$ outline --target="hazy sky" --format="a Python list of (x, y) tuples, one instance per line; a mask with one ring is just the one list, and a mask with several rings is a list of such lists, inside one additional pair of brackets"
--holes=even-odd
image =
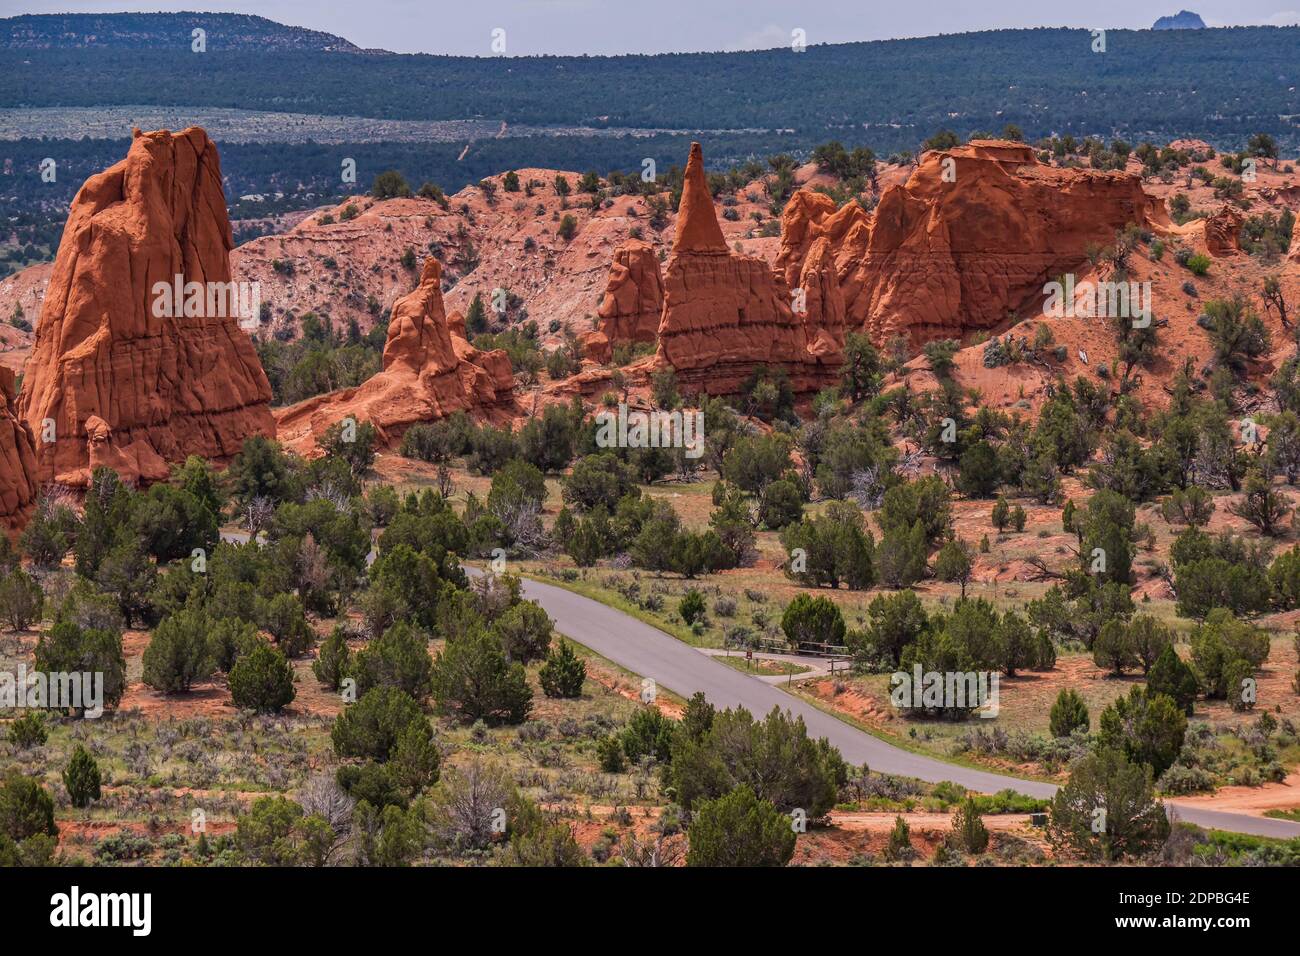
[[(800, 0), (520, 0), (226, 0), (220, 3), (113, 0), (106, 2), (0, 0), (0, 17), (24, 13), (207, 10), (258, 14), (275, 20), (334, 33), (362, 46), (409, 52), (489, 55), (493, 28), (504, 28), (507, 54), (609, 54), (751, 49), (789, 45), (792, 29), (804, 29), (809, 44), (928, 35), (1010, 27), (1054, 26), (1148, 28), (1157, 17), (1179, 11), (1179, 0), (1089, 0), (1085, 3), (1044, 0)], [(1300, 0), (1182, 0), (1210, 25), (1300, 24)]]

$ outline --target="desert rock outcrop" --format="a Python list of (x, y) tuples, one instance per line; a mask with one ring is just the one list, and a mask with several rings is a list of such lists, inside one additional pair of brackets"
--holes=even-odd
[(1240, 232), (1244, 220), (1241, 212), (1232, 206), (1224, 204), (1219, 211), (1205, 221), (1205, 242), (1208, 253), (1215, 258), (1221, 258), (1233, 255), (1241, 251), (1240, 242)]
[(84, 486), (95, 464), (114, 464), (127, 480), (153, 480), (167, 475), (167, 463), (183, 461), (190, 453), (217, 460), (237, 453), (246, 436), (274, 433), (269, 383), (247, 334), (241, 330), (232, 303), (240, 297), (231, 281), (229, 254), (233, 246), (216, 147), (201, 128), (136, 134), (125, 160), (87, 180), (72, 203), (38, 325), (18, 408), (36, 441), (37, 472), (41, 479)]
[(1113, 243), (1116, 232), (1131, 223), (1157, 229), (1169, 225), (1160, 203), (1144, 193), (1137, 175), (1058, 168), (1040, 164), (1030, 147), (1014, 142), (977, 140), (952, 150), (928, 152), (904, 185), (887, 188), (870, 217), (852, 203), (835, 212), (830, 199), (796, 195), (786, 209), (780, 263), (788, 283), (801, 274), (817, 239), (829, 240), (848, 328), (867, 331), (879, 345), (895, 335), (906, 336), (914, 348), (936, 338), (959, 338), (968, 332), (994, 329), (1041, 299), (1044, 282), (1082, 265), (1089, 246)]
[(598, 362), (609, 362), (613, 346), (625, 343), (654, 342), (660, 322), (663, 303), (663, 281), (658, 258), (653, 246), (640, 240), (629, 240), (615, 250), (605, 291), (597, 313), (599, 321), (596, 329), (585, 338), (588, 354)]
[(284, 443), (301, 451), (308, 451), (323, 432), (345, 418), (370, 422), (377, 429), (381, 443), (390, 444), (411, 424), (443, 418), (454, 412), (501, 406), (510, 400), (513, 378), (509, 357), (502, 349), (485, 353), (472, 347), (464, 337), (464, 318), (447, 316), (441, 290), (442, 266), (432, 257), (425, 261), (418, 286), (394, 305), (383, 354), (383, 370), (355, 388), (317, 396), (277, 413), (279, 437)]
[(0, 528), (12, 530), (20, 526), (30, 513), (38, 493), (39, 483), (36, 476), (36, 459), (33, 437), (26, 425), (14, 412), (15, 396), (15, 375), (11, 369), (0, 367)]
[[(810, 391), (830, 381), (843, 359), (834, 346), (834, 333), (823, 336), (809, 326), (806, 301), (793, 300), (784, 278), (763, 260), (730, 252), (720, 229), (705, 176), (699, 143), (692, 144), (678, 216), (676, 240), (664, 274), (664, 304), (658, 331), (657, 364), (674, 368), (680, 381), (694, 389), (714, 394), (736, 393), (757, 366), (783, 367), (797, 391)], [(819, 254), (814, 271), (827, 269), (826, 254)], [(822, 294), (824, 275), (817, 273), (818, 296)]]

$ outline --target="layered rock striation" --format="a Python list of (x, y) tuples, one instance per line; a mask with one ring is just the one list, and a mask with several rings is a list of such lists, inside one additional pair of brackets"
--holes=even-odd
[(1205, 220), (1204, 233), (1207, 252), (1214, 258), (1224, 258), (1241, 252), (1240, 234), (1244, 219), (1242, 213), (1233, 206), (1225, 204), (1212, 216)]
[(31, 512), (39, 490), (34, 440), (31, 431), (15, 412), (15, 375), (11, 369), (0, 366), (0, 528), (6, 531), (14, 531), (22, 525)]
[(125, 160), (86, 181), (72, 203), (26, 369), (17, 411), (36, 440), (36, 468), (39, 479), (84, 486), (96, 464), (111, 464), (130, 482), (166, 478), (169, 465), (194, 454), (213, 460), (232, 456), (250, 434), (274, 434), (270, 385), (237, 313), (239, 304), (255, 300), (255, 290), (243, 295), (231, 278), (229, 254), (233, 246), (216, 147), (201, 128), (136, 134)]

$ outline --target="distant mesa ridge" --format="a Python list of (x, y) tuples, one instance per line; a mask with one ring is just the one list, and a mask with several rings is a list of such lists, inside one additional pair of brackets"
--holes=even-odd
[(134, 49), (170, 47), (189, 49), (192, 31), (197, 28), (205, 29), (208, 48), (213, 51), (366, 52), (349, 41), (328, 33), (279, 23), (260, 16), (242, 14), (181, 12), (177, 13), (33, 14), (0, 19), (0, 49), (70, 49), (103, 48)]
[(1160, 17), (1153, 25), (1152, 30), (1205, 29), (1206, 25), (1199, 15), (1193, 11), (1181, 10), (1177, 15)]

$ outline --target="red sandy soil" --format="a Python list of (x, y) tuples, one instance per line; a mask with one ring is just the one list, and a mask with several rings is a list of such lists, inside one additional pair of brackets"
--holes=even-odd
[[(603, 293), (613, 250), (639, 227), (644, 239), (666, 254), (674, 236), (673, 215), (661, 233), (649, 227), (650, 209), (645, 197), (620, 196), (598, 211), (591, 211), (588, 195), (574, 192), (564, 202), (552, 186), (559, 171), (551, 169), (519, 169), (520, 182), (541, 181), (532, 194), (504, 192), (501, 176), (490, 177), (499, 186), (491, 204), (479, 188), (470, 186), (451, 197), (446, 212), (434, 201), (417, 198), (376, 201), (364, 194), (315, 213), (284, 234), (256, 239), (238, 248), (231, 258), (236, 277), (259, 281), (279, 320), (286, 311), (329, 310), (337, 327), (355, 318), (364, 331), (374, 322), (366, 303), (371, 295), (386, 309), (414, 286), (416, 276), (402, 268), (398, 260), (409, 246), (421, 257), (438, 243), (448, 267), (447, 286), (461, 270), (454, 261), (473, 244), (481, 263), (446, 291), (447, 311), (465, 313), (477, 292), (487, 301), (498, 286), (521, 296), (546, 337), (551, 320), (569, 323), (579, 332), (589, 329)], [(738, 194), (738, 221), (723, 220), (729, 242), (740, 241), (747, 252), (775, 257), (779, 240), (744, 238), (756, 225), (749, 213), (760, 210), (769, 219), (767, 190), (757, 182)], [(556, 232), (564, 215), (576, 218), (578, 232), (567, 244)], [(288, 278), (271, 269), (272, 260), (293, 262), (295, 274)], [(349, 202), (363, 211), (350, 222), (337, 221)], [(337, 271), (324, 266), (326, 256), (338, 261)], [(337, 222), (321, 225), (322, 216), (331, 214)], [(576, 188), (577, 173), (563, 173)], [(529, 238), (535, 245), (531, 252), (523, 248)]]
[[(208, 681), (196, 683), (189, 692), (169, 695), (156, 691), (138, 679), (130, 680), (131, 675), (139, 676), (142, 671), (142, 656), (151, 639), (148, 631), (129, 630), (124, 633), (123, 650), (127, 665), (128, 684), (118, 709), (123, 712), (135, 711), (146, 717), (177, 719), (200, 717), (231, 717), (237, 713), (224, 677), (219, 675)], [(309, 655), (291, 661), (295, 674), (295, 700), (282, 711), (287, 716), (312, 715), (335, 716), (342, 710), (342, 702), (338, 693), (327, 689), (317, 681), (310, 668), (319, 651), (313, 650)], [(328, 631), (324, 624), (316, 623), (318, 635), (322, 640)]]
[[(629, 700), (640, 703), (641, 697), (640, 680), (627, 677), (595, 661), (588, 659), (587, 677), (609, 690)], [(662, 695), (657, 695), (654, 704), (661, 713), (673, 719), (681, 719), (685, 708)]]
[(1254, 816), (1263, 816), (1267, 810), (1277, 809), (1286, 810), (1300, 807), (1300, 775), (1291, 774), (1282, 783), (1269, 783), (1259, 787), (1230, 786), (1221, 788), (1212, 794), (1201, 794), (1169, 799), (1165, 801), (1175, 806), (1183, 805), (1217, 810), (1238, 812)]
[[(901, 815), (909, 827), (911, 844), (921, 860), (928, 861), (951, 830), (951, 815), (941, 813), (835, 812), (830, 815), (832, 826), (812, 829), (799, 837), (792, 865), (815, 865), (831, 863), (845, 863), (860, 855), (869, 853), (879, 858), (884, 851), (897, 816)], [(1028, 826), (1028, 817), (1021, 815), (985, 815), (982, 820), (991, 832), (990, 851), (996, 850), (1004, 835), (1014, 835), (1050, 855), (1051, 851), (1042, 832)]]
[[(883, 853), (897, 817), (902, 816), (910, 828), (911, 842), (920, 859), (928, 860), (951, 830), (951, 814), (934, 812), (902, 812), (833, 811), (829, 816), (829, 825), (811, 827), (806, 833), (798, 835), (793, 865), (814, 865), (845, 862), (868, 852), (879, 857)], [(613, 819), (616, 807), (592, 805), (580, 808), (550, 806), (545, 809), (564, 811), (577, 841), (588, 852), (608, 828), (620, 833), (620, 842), (633, 832), (642, 843), (653, 841), (652, 826), (662, 813), (662, 808), (627, 807), (632, 825), (617, 822)], [(995, 850), (1003, 835), (1013, 835), (1051, 855), (1043, 831), (1030, 827), (1028, 815), (986, 815), (981, 819), (992, 835), (990, 850)], [(687, 845), (684, 836), (677, 836), (670, 840), (684, 851)]]

